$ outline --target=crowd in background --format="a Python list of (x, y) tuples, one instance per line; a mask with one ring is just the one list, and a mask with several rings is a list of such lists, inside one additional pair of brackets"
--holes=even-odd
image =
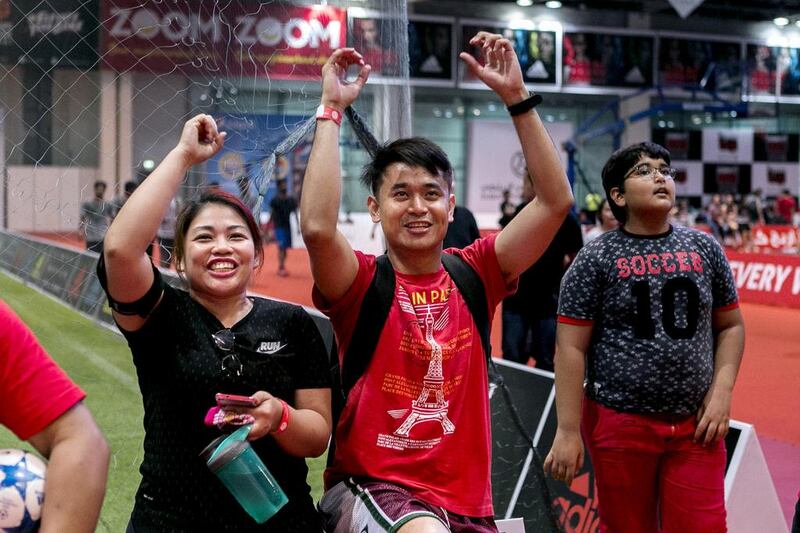
[[(800, 214), (796, 199), (789, 190), (785, 190), (777, 197), (766, 198), (759, 188), (743, 196), (728, 193), (724, 194), (713, 194), (703, 207), (695, 207), (687, 197), (678, 197), (670, 218), (672, 224), (698, 228), (710, 232), (724, 247), (745, 251), (753, 251), (756, 245), (753, 237), (752, 228), (761, 225), (771, 225), (800, 227)], [(580, 216), (584, 237), (584, 242), (588, 242), (599, 235), (616, 227), (616, 222), (612, 217), (604, 216), (603, 206), (606, 202), (587, 201), (587, 205), (596, 209), (585, 209), (581, 211)], [(800, 248), (795, 244), (796, 251), (800, 253)]]

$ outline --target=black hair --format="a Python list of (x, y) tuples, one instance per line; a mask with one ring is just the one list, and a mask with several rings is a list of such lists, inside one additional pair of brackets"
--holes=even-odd
[(627, 219), (627, 212), (626, 208), (618, 206), (610, 196), (610, 192), (613, 188), (617, 188), (624, 193), (624, 178), (631, 169), (638, 164), (643, 155), (655, 159), (663, 159), (668, 166), (671, 162), (671, 157), (669, 151), (661, 145), (651, 142), (642, 142), (615, 151), (610, 157), (604, 166), (601, 174), (602, 178), (602, 183), (608, 203), (615, 217), (621, 223), (625, 223)]
[(372, 192), (373, 196), (377, 197), (385, 170), (394, 163), (404, 163), (410, 166), (423, 168), (434, 175), (440, 175), (452, 190), (453, 182), (453, 168), (447, 156), (441, 148), (430, 140), (419, 137), (411, 137), (397, 140), (382, 146), (377, 150), (371, 162), (363, 167), (360, 182)]

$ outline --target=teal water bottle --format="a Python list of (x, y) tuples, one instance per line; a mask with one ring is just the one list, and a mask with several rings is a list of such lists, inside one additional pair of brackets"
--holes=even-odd
[(222, 482), (248, 514), (259, 524), (264, 523), (281, 509), (288, 501), (284, 492), (246, 439), (253, 425), (248, 425), (242, 427), (227, 437), (213, 441), (200, 455), (206, 459), (207, 466)]

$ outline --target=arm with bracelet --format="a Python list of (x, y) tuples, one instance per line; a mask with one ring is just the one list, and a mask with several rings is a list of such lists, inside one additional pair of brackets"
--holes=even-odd
[[(339, 156), (339, 132), (343, 112), (357, 97), (367, 80), (370, 70), (359, 53), (351, 48), (341, 48), (332, 54), (322, 69), (322, 99), (316, 115), (317, 123), (313, 145), (306, 170), (300, 207), (301, 231), (310, 259), (312, 274), (317, 288), (327, 301), (334, 301), (340, 298), (354, 281), (358, 268), (357, 261), (350, 245), (337, 226), (341, 195), (341, 164)], [(360, 67), (358, 77), (350, 83), (345, 78), (347, 69), (351, 64)], [(337, 264), (337, 268), (329, 267)]]

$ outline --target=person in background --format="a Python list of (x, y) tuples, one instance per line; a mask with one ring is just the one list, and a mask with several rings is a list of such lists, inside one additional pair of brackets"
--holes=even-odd
[(162, 268), (169, 269), (173, 258), (175, 241), (175, 227), (179, 211), (177, 199), (173, 197), (160, 224), (156, 235), (159, 247), (159, 263)]
[(724, 492), (725, 451), (724, 438), (728, 431), (732, 393), (744, 349), (744, 326), (731, 269), (719, 244), (710, 235), (690, 228), (669, 225), (668, 218), (675, 201), (674, 169), (670, 167), (670, 153), (659, 144), (644, 142), (614, 152), (603, 168), (602, 179), (607, 199), (621, 227), (592, 241), (579, 253), (563, 279), (559, 301), (555, 382), (556, 387), (557, 431), (544, 465), (546, 472), (569, 485), (583, 463), (584, 439), (594, 468), (601, 530), (619, 533), (655, 532), (714, 533), (727, 531)]
[(516, 211), (516, 207), (510, 200), (510, 190), (505, 188), (502, 192), (502, 196), (503, 200), (500, 205), (500, 209), (501, 217), (498, 222), (502, 230), (510, 221), (513, 217)]
[(123, 193), (114, 198), (113, 202), (114, 210), (114, 215), (115, 217), (127, 200), (135, 190), (137, 186), (137, 182), (131, 180), (125, 182), (123, 186)]
[(471, 244), (480, 237), (480, 234), (476, 220), (473, 214), (467, 207), (456, 205), (453, 212), (453, 218), (448, 227), (443, 243), (443, 248), (445, 249), (453, 247), (458, 248), (463, 248)]
[(277, 194), (270, 202), (270, 206), (271, 218), (275, 239), (278, 246), (278, 275), (282, 277), (288, 276), (288, 272), (285, 267), (285, 265), (288, 249), (292, 247), (291, 216), (293, 213), (296, 218), (297, 202), (294, 197), (288, 195), (288, 190), (287, 179), (277, 181)]
[[(576, 216), (569, 212), (554, 237), (538, 260), (520, 275), (517, 291), (502, 301), (502, 342), (503, 358), (526, 365), (532, 357), (538, 369), (552, 371), (555, 348), (556, 316), (559, 286), (565, 271), (583, 245), (582, 232)], [(523, 182), (522, 202), (516, 207), (516, 215), (536, 198), (536, 191), (532, 180), (526, 172)]]
[(608, 204), (607, 200), (603, 200), (597, 213), (598, 223), (587, 232), (584, 235), (584, 244), (587, 244), (604, 233), (618, 228), (619, 224)]
[(112, 202), (106, 202), (104, 198), (107, 186), (104, 181), (95, 181), (93, 188), (93, 198), (81, 204), (80, 213), (79, 232), (84, 239), (86, 244), (86, 249), (93, 252), (102, 253), (103, 245), (103, 241), (107, 230), (115, 214), (114, 208)]
[[(98, 276), (108, 296), (115, 322), (130, 345), (144, 404), (144, 455), (140, 469), (142, 476), (128, 528), (128, 533), (171, 532), (310, 532), (322, 529), (308, 487), (305, 458), (320, 456), (327, 447), (331, 429), (330, 382), (327, 353), (316, 325), (303, 307), (247, 295), (254, 270), (264, 261), (259, 228), (248, 208), (233, 194), (209, 191), (186, 205), (178, 217), (174, 258), (177, 271), (185, 280), (189, 290), (175, 289), (165, 282), (145, 252), (189, 169), (208, 160), (221, 150), (225, 138), (210, 115), (200, 114), (186, 122), (178, 143), (128, 200), (109, 229), (103, 256), (98, 265)], [(249, 396), (254, 407), (228, 409), (253, 423), (247, 439), (288, 497), (288, 503), (263, 525), (257, 525), (209, 469), (199, 453), (220, 434), (216, 425), (204, 423), (210, 408), (214, 408), (216, 392)]]
[(764, 212), (764, 199), (762, 190), (759, 188), (746, 195), (744, 202), (744, 206), (749, 218), (749, 222), (751, 227), (757, 224), (761, 225), (766, 224)]
[[(110, 450), (106, 441), (88, 409), (83, 403), (86, 394), (65, 374), (45, 351), (32, 332), (4, 301), (0, 300), (0, 408), (0, 423), (10, 430), (20, 439), (28, 442), (49, 461), (46, 472), (40, 533), (87, 533), (95, 531), (106, 487)], [(4, 507), (0, 499), (0, 511)]]
[(777, 213), (784, 222), (784, 224), (793, 225), (795, 224), (794, 218), (797, 211), (797, 202), (795, 198), (791, 193), (789, 189), (784, 189), (779, 197), (777, 197), (775, 204)]

